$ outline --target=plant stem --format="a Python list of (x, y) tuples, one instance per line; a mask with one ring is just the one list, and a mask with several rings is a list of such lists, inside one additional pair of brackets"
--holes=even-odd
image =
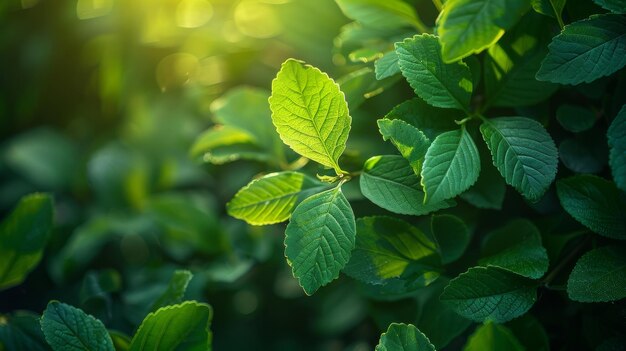
[(438, 11), (441, 11), (443, 7), (443, 5), (441, 1), (442, 0), (432, 0), (432, 1), (434, 5)]
[(567, 256), (556, 265), (553, 269), (542, 281), (547, 288), (551, 282), (555, 279), (565, 266), (570, 263), (570, 262), (583, 248), (587, 243), (592, 236), (588, 235), (583, 239), (569, 252)]

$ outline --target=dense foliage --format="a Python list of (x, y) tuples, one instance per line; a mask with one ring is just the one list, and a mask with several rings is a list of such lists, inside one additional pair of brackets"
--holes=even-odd
[(23, 0), (20, 7), (0, 4), (0, 14), (8, 29), (0, 41), (1, 57), (18, 61), (16, 71), (5, 65), (0, 98), (1, 134), (0, 211), (7, 213), (0, 226), (0, 350), (307, 350), (621, 350), (626, 348), (626, 17), (624, 0), (355, 0), (317, 1), (197, 0), (79, 1), (71, 6)]

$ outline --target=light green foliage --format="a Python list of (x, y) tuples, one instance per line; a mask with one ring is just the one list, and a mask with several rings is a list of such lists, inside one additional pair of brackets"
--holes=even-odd
[(375, 204), (385, 209), (395, 213), (411, 215), (423, 215), (441, 209), (450, 207), (455, 205), (455, 201), (451, 200), (436, 202), (429, 202), (424, 205), (424, 199), (425, 195), (421, 188), (418, 176), (416, 176), (406, 159), (400, 156), (389, 156), (375, 156), (369, 159), (365, 162), (363, 172), (360, 178), (360, 188), (363, 195)]
[(484, 140), (491, 151), (493, 163), (504, 178), (507, 184), (511, 185), (526, 198), (532, 201), (540, 199), (555, 178), (558, 160), (556, 147), (547, 131), (536, 121), (522, 117), (504, 117), (484, 121), (480, 128)]
[(194, 275), (189, 270), (176, 270), (173, 274), (171, 279), (166, 289), (156, 301), (152, 305), (149, 312), (153, 312), (164, 306), (173, 305), (182, 302), (188, 285)]
[(611, 124), (607, 132), (608, 145), (610, 149), (609, 154), (609, 163), (615, 183), (620, 189), (626, 191), (626, 105), (624, 105)]
[(461, 120), (464, 116), (463, 112), (452, 109), (446, 109), (434, 107), (430, 105), (418, 98), (413, 98), (402, 103), (394, 107), (385, 117), (387, 119), (400, 119), (414, 126), (424, 133), (429, 140), (434, 140), (436, 136), (448, 130), (458, 127), (454, 122), (456, 119)]
[(219, 165), (239, 160), (249, 160), (268, 161), (270, 157), (260, 147), (256, 145), (253, 136), (246, 132), (235, 127), (221, 125), (209, 129), (203, 132), (195, 141), (190, 151), (192, 157), (214, 164)]
[(513, 351), (524, 351), (526, 350), (512, 332), (506, 327), (489, 321), (476, 329), (476, 331), (469, 337), (468, 341), (463, 350), (466, 351), (498, 351), (502, 350)]
[(54, 351), (114, 351), (111, 339), (104, 325), (98, 320), (79, 309), (57, 301), (51, 301), (44, 312), (41, 319), (41, 328), (48, 343)]
[(626, 216), (624, 216), (624, 210), (626, 203), (624, 194), (611, 182), (596, 176), (588, 175), (579, 175), (557, 181), (557, 193), (562, 207), (575, 219), (593, 231), (607, 237), (617, 239), (626, 240)]
[(39, 316), (26, 312), (18, 311), (9, 315), (4, 315), (0, 314), (0, 350), (8, 350), (49, 351), (50, 347), (45, 340), (39, 321)]
[(496, 43), (506, 30), (512, 27), (529, 8), (529, 0), (447, 0), (437, 22), (437, 29), (442, 45), (442, 55), (445, 62), (453, 62), (470, 55), (474, 53), (478, 53)]
[(381, 335), (378, 346), (377, 344), (375, 351), (435, 351), (435, 347), (430, 342), (428, 338), (412, 324), (391, 323), (386, 332)]
[(436, 239), (441, 251), (442, 261), (445, 264), (455, 261), (461, 257), (469, 244), (471, 238), (469, 229), (461, 219), (452, 215), (444, 214), (442, 215), (433, 215), (431, 218), (431, 230)]
[(250, 224), (257, 225), (263, 225), (277, 223), (287, 220), (299, 202), (316, 192), (324, 190), (327, 186), (316, 180), (302, 173), (289, 171), (269, 174), (251, 182), (240, 190), (226, 206), (229, 215), (244, 220)]
[(463, 110), (468, 110), (473, 88), (471, 72), (466, 63), (460, 62), (448, 64), (443, 61), (438, 37), (427, 34), (421, 34), (395, 44), (401, 71), (417, 95), (432, 106), (444, 108), (453, 108)]
[(193, 301), (188, 301), (181, 304), (173, 305), (161, 308), (149, 314), (143, 321), (132, 339), (129, 351), (178, 350), (211, 350), (212, 335), (210, 329), (213, 312), (210, 305)]
[(412, 26), (420, 29), (420, 23), (414, 9), (408, 4), (401, 0), (387, 0), (383, 1), (371, 0), (335, 0), (340, 8), (346, 16), (368, 27), (382, 29)]
[(449, 282), (439, 300), (447, 304), (463, 317), (479, 322), (490, 320), (499, 323), (505, 322), (522, 315), (530, 309), (537, 299), (535, 285), (533, 281), (498, 267), (474, 267)]
[(596, 120), (594, 112), (589, 109), (579, 106), (566, 104), (558, 107), (556, 114), (556, 119), (563, 128), (571, 132), (577, 133), (589, 130), (595, 124)]
[(344, 150), (350, 129), (351, 119), (344, 96), (339, 87), (328, 75), (313, 67), (296, 60), (290, 59), (284, 62), (277, 76), (272, 83), (272, 94), (269, 100), (272, 113), (272, 120), (283, 142), (301, 155), (326, 166), (333, 168), (338, 175), (342, 173), (338, 160)]
[(488, 104), (492, 106), (518, 106), (533, 105), (546, 99), (557, 89), (558, 85), (546, 82), (536, 81), (535, 76), (543, 59), (548, 52), (545, 43), (546, 34), (544, 30), (546, 21), (540, 15), (534, 14), (526, 15), (515, 29), (508, 33), (496, 44), (490, 47), (485, 55), (484, 72), (484, 78)]
[(436, 137), (427, 151), (421, 173), (421, 183), (426, 194), (425, 203), (435, 203), (452, 198), (465, 191), (475, 183), (480, 173), (480, 159), (476, 145), (464, 126), (463, 127), (460, 129), (443, 133)]
[(626, 248), (618, 246), (607, 246), (595, 249), (585, 254), (579, 259), (569, 277), (567, 285), (567, 291), (569, 296), (572, 300), (584, 302), (600, 302), (615, 301), (626, 298)]
[(612, 74), (626, 65), (626, 23), (620, 15), (610, 14), (594, 15), (587, 19), (567, 25), (560, 34), (553, 38), (552, 42), (549, 46), (549, 52), (536, 76), (538, 80), (547, 81), (563, 84), (578, 84), (591, 82), (601, 77)]
[(398, 61), (399, 59), (397, 54), (394, 50), (389, 52), (385, 53), (382, 57), (375, 61), (375, 69), (376, 79), (381, 80), (395, 75), (400, 73), (400, 69)]
[(354, 215), (351, 207), (339, 186), (310, 197), (301, 202), (296, 208), (286, 229), (285, 246), (285, 255), (292, 268), (293, 275), (298, 279), (306, 294), (311, 295), (319, 288), (337, 278), (341, 270), (350, 259), (351, 252), (355, 245), (356, 227)]
[(404, 121), (399, 119), (391, 120), (385, 118), (377, 121), (380, 132), (384, 140), (390, 140), (398, 150), (402, 156), (408, 160), (411, 167), (417, 176), (420, 174), (424, 158), (427, 150), (430, 145), (430, 140), (420, 130)]
[(626, 1), (624, 0), (594, 0), (595, 3), (610, 11), (614, 13), (621, 14), (622, 14), (626, 13)]
[(0, 224), (0, 270), (0, 290), (20, 284), (37, 265), (40, 261), (53, 224), (53, 205), (52, 198), (46, 194), (32, 194), (22, 198), (13, 211)]
[(350, 260), (343, 270), (349, 276), (369, 284), (385, 285), (392, 280), (400, 280), (410, 289), (426, 286), (438, 278), (441, 270), (441, 259), (437, 245), (434, 239), (420, 230), (404, 221), (390, 217), (378, 216), (372, 217), (359, 218), (356, 223), (356, 244)]
[(497, 266), (527, 277), (535, 279), (541, 278), (547, 270), (549, 264), (547, 252), (542, 245), (540, 232), (532, 222), (522, 219), (510, 221), (504, 226), (489, 233), (484, 237), (482, 248), (482, 257), (479, 261), (479, 264), (485, 266)]

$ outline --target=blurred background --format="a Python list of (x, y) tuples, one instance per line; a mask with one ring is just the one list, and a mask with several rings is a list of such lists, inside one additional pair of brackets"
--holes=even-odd
[[(417, 302), (386, 303), (365, 302), (348, 279), (341, 278), (311, 297), (304, 297), (283, 256), (283, 226), (250, 227), (225, 215), (224, 204), (255, 175), (277, 169), (267, 161), (245, 152), (241, 162), (225, 162), (241, 158), (226, 150), (210, 162), (189, 151), (203, 131), (220, 121), (219, 114), (256, 113), (267, 119), (270, 82), (286, 58), (299, 58), (342, 80), (355, 119), (372, 116), (352, 129), (369, 131), (349, 140), (361, 150), (387, 148), (376, 134), (375, 119), (412, 94), (404, 85), (385, 93), (385, 102), (368, 106), (363, 96), (379, 94), (384, 89), (375, 81), (373, 70), (358, 65), (368, 60), (366, 51), (349, 60), (350, 42), (359, 40), (360, 27), (341, 27), (349, 23), (333, 0), (75, 0), (70, 1), (4, 0), (0, 4), (0, 216), (4, 217), (23, 195), (37, 191), (51, 192), (55, 199), (57, 225), (40, 264), (24, 283), (1, 294), (0, 313), (26, 309), (40, 314), (50, 299), (58, 299), (81, 308), (101, 319), (107, 327), (131, 334), (177, 269), (188, 269), (194, 273), (186, 298), (209, 302), (214, 308), (214, 350), (367, 350), (375, 344), (382, 329), (400, 313), (413, 321)], [(413, 30), (383, 30), (385, 37), (405, 37)], [(436, 9), (428, 1), (424, 12), (434, 14)], [(389, 47), (393, 40), (374, 44)], [(361, 167), (363, 154), (353, 168)], [(295, 158), (287, 151), (288, 162)]]

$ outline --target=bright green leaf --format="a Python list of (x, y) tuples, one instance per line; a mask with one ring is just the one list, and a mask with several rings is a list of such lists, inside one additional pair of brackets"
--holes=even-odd
[(505, 225), (489, 233), (485, 236), (483, 241), (481, 258), (478, 263), (483, 266), (497, 266), (529, 278), (538, 279), (542, 277), (547, 271), (549, 264), (547, 252), (542, 245), (540, 232), (532, 222), (522, 219), (517, 219), (509, 222)]
[(263, 225), (277, 223), (287, 220), (299, 202), (316, 192), (324, 190), (327, 186), (310, 177), (298, 172), (281, 172), (279, 173), (272, 173), (251, 182), (240, 190), (226, 206), (229, 215), (243, 220), (253, 225)]
[(92, 316), (85, 313), (79, 309), (57, 301), (51, 301), (44, 312), (41, 319), (41, 328), (48, 343), (55, 351), (112, 351), (114, 350), (112, 341), (104, 325), (98, 320)]
[(374, 61), (382, 57), (383, 53), (377, 50), (369, 48), (361, 48), (349, 53), (348, 57), (351, 62), (358, 63), (366, 63)]
[(0, 290), (20, 284), (37, 265), (41, 259), (43, 252), (53, 225), (53, 205), (52, 198), (46, 194), (31, 194), (22, 198), (11, 214), (0, 223), (0, 266)]
[(369, 159), (365, 162), (363, 172), (360, 178), (360, 189), (364, 196), (375, 204), (387, 210), (395, 213), (411, 215), (423, 215), (441, 209), (450, 207), (455, 205), (455, 201), (451, 200), (439, 202), (431, 202), (424, 204), (424, 193), (421, 189), (419, 179), (414, 173), (407, 160), (400, 156), (376, 156)]
[(462, 119), (465, 115), (460, 110), (437, 108), (426, 103), (422, 100), (418, 98), (413, 98), (402, 103), (394, 107), (384, 118), (392, 120), (397, 119), (405, 121), (423, 132), (429, 140), (434, 140), (436, 136), (446, 131), (456, 128), (457, 126), (454, 121)]
[(600, 302), (615, 301), (626, 298), (626, 249), (618, 246), (607, 246), (595, 249), (585, 254), (579, 259), (569, 277), (567, 285), (567, 291), (569, 296), (572, 300), (584, 302)]
[(387, 331), (380, 336), (379, 344), (376, 346), (375, 351), (435, 351), (435, 347), (430, 343), (429, 339), (412, 324), (391, 323), (388, 328)]
[(490, 321), (479, 327), (469, 338), (463, 350), (466, 351), (499, 351), (503, 350), (512, 351), (527, 351), (515, 336), (507, 327), (496, 324)]
[(380, 132), (384, 140), (390, 140), (398, 150), (402, 156), (408, 160), (411, 167), (417, 176), (420, 174), (423, 161), (427, 150), (430, 145), (430, 140), (420, 130), (404, 121), (399, 119), (391, 120), (385, 118), (377, 121)]
[(379, 59), (375, 61), (375, 69), (376, 79), (379, 80), (393, 76), (400, 73), (400, 69), (398, 61), (399, 59), (397, 54), (394, 50), (386, 53)]
[(356, 227), (354, 215), (351, 208), (340, 187), (332, 189), (316, 194), (302, 201), (296, 208), (286, 229), (285, 246), (285, 255), (292, 268), (293, 275), (298, 279), (306, 294), (311, 295), (318, 289), (338, 277), (339, 273), (349, 260), (351, 252), (355, 245)]
[(344, 150), (350, 129), (351, 119), (345, 99), (337, 84), (326, 74), (316, 68), (293, 59), (284, 62), (279, 73), (272, 83), (272, 94), (269, 100), (272, 113), (272, 120), (283, 142), (300, 154), (323, 165), (333, 168), (339, 174), (343, 173), (337, 162)]
[(188, 285), (194, 275), (189, 270), (176, 270), (173, 274), (171, 279), (166, 289), (156, 301), (152, 305), (149, 312), (153, 312), (164, 306), (177, 304), (182, 302)]
[(467, 65), (462, 62), (447, 64), (442, 60), (439, 41), (437, 37), (429, 34), (421, 34), (395, 44), (401, 71), (417, 95), (433, 106), (444, 108), (453, 108), (468, 111), (473, 88), (471, 72)]
[(129, 351), (182, 350), (211, 350), (212, 335), (210, 329), (210, 325), (212, 317), (212, 308), (207, 304), (190, 301), (161, 308), (151, 313), (143, 320), (131, 342)]
[(585, 131), (592, 128), (596, 121), (595, 113), (591, 110), (580, 106), (565, 104), (558, 108), (556, 114), (556, 119), (563, 128), (571, 132), (577, 133)]
[(379, 216), (359, 218), (356, 223), (356, 244), (349, 262), (343, 270), (349, 276), (369, 284), (385, 285), (392, 280), (399, 280), (404, 282), (409, 289), (426, 286), (438, 278), (441, 270), (441, 260), (436, 242), (429, 236), (415, 227), (401, 220), (390, 217)]
[(537, 122), (528, 118), (520, 117), (504, 117), (485, 121), (480, 128), (484, 140), (491, 151), (493, 163), (503, 176), (507, 184), (511, 185), (526, 198), (532, 201), (540, 199), (555, 178), (558, 160), (557, 150), (552, 139), (545, 129)]
[(576, 85), (584, 82), (589, 83), (601, 77), (610, 75), (626, 65), (626, 23), (621, 15), (610, 14), (594, 15), (587, 19), (566, 25), (561, 33), (555, 37), (549, 47), (549, 52), (536, 76), (538, 80), (554, 82), (555, 83)]
[(439, 34), (442, 47), (442, 54), (444, 62), (453, 62), (470, 55), (474, 53), (478, 53), (496, 43), (501, 36), (519, 20), (529, 7), (529, 0), (447, 0), (437, 22), (437, 33)]
[(626, 12), (626, 0), (594, 0), (595, 3), (612, 12), (618, 14), (625, 14)]
[(437, 241), (441, 250), (442, 262), (446, 264), (453, 262), (460, 258), (465, 251), (471, 238), (469, 230), (463, 221), (459, 218), (452, 215), (445, 214), (443, 215), (433, 215), (431, 219), (431, 230)]
[(610, 151), (609, 154), (609, 163), (615, 183), (620, 189), (626, 191), (626, 105), (624, 105), (611, 124), (607, 132), (608, 143)]
[(596, 176), (588, 175), (579, 175), (557, 181), (557, 193), (561, 204), (565, 210), (575, 219), (593, 231), (604, 236), (611, 238), (625, 240), (626, 238), (626, 218), (624, 215), (624, 208), (626, 208), (626, 201), (625, 197), (617, 187), (611, 182)]
[(409, 4), (401, 0), (387, 0), (383, 1), (371, 0), (335, 0), (340, 8), (347, 17), (356, 21), (368, 27), (384, 29), (389, 28), (395, 28), (407, 26), (413, 26), (420, 29), (421, 25), (414, 10)]
[(536, 284), (531, 280), (497, 267), (473, 267), (450, 282), (440, 297), (441, 301), (449, 305), (460, 315), (472, 320), (479, 322), (490, 320), (500, 323), (505, 322), (522, 315), (528, 311), (536, 301)]
[(478, 178), (480, 171), (480, 160), (477, 147), (469, 133), (463, 128), (443, 133), (436, 137), (428, 149), (426, 154), (421, 173), (421, 183), (426, 194), (425, 199), (427, 203), (438, 202), (455, 197), (466, 190), (474, 184)]

